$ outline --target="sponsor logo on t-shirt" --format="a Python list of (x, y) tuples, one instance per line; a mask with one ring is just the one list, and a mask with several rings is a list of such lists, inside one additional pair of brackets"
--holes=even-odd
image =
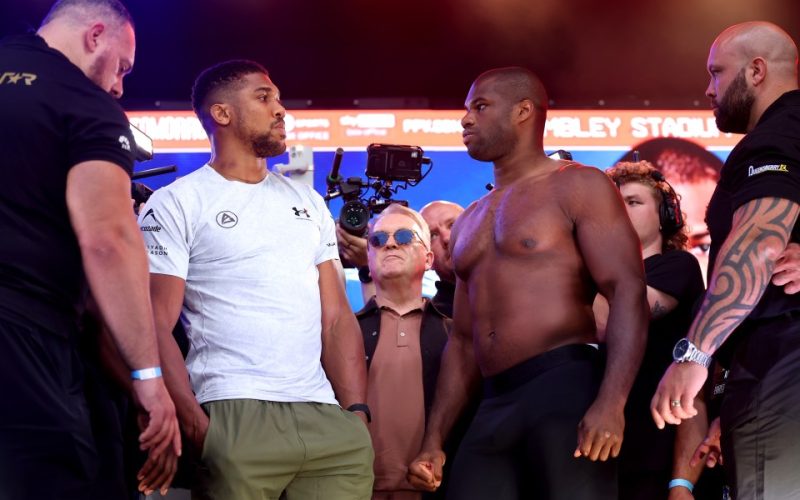
[(122, 135), (119, 137), (119, 141), (121, 148), (129, 152), (131, 151), (131, 147), (129, 139), (126, 136)]
[(301, 219), (303, 220), (310, 219), (310, 215), (307, 208), (302, 208), (292, 207), (294, 214), (297, 219)]
[(17, 85), (20, 80), (27, 86), (30, 86), (37, 78), (37, 74), (28, 73), (6, 72), (0, 75), (0, 84), (6, 84)]
[(748, 178), (768, 171), (783, 172), (788, 172), (788, 166), (785, 164), (773, 164), (771, 165), (766, 165), (759, 167), (755, 167), (751, 165), (748, 170)]
[(167, 247), (162, 245), (154, 244), (148, 244), (147, 246), (148, 254), (156, 256), (168, 256)]
[[(140, 231), (159, 232), (162, 228), (159, 222), (155, 216), (154, 209), (150, 208), (142, 219), (142, 224), (140, 227)], [(148, 220), (147, 220), (149, 216), (153, 222), (149, 225), (147, 224)]]
[(238, 221), (238, 217), (235, 213), (226, 210), (218, 213), (216, 217), (216, 221), (219, 226), (223, 228), (231, 228), (237, 225)]

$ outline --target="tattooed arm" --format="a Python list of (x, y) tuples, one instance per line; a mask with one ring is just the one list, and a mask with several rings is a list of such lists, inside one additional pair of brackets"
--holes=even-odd
[[(719, 251), (704, 300), (687, 336), (700, 350), (709, 354), (715, 352), (724, 341), (752, 311), (768, 286), (776, 261), (786, 247), (800, 209), (797, 203), (781, 198), (759, 198), (746, 203), (737, 209), (734, 214), (731, 231)], [(697, 413), (693, 406), (694, 398), (702, 387), (707, 375), (707, 369), (696, 363), (673, 363), (666, 372), (651, 403), (651, 412), (658, 428), (663, 428), (664, 423), (679, 424), (681, 419), (690, 418)], [(679, 406), (672, 406), (670, 401), (681, 401)]]
[(798, 204), (782, 198), (759, 198), (741, 206), (734, 214), (731, 232), (721, 248), (712, 273), (709, 288), (699, 312), (687, 336), (698, 348), (707, 353), (714, 353), (737, 326), (748, 316), (760, 299), (769, 284), (776, 261), (786, 247), (800, 208)]

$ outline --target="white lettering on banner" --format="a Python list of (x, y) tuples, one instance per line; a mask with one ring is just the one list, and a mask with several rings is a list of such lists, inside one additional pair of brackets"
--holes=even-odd
[(385, 129), (365, 129), (349, 128), (345, 130), (345, 135), (349, 137), (362, 137), (375, 136), (384, 137), (388, 135), (387, 130)]
[(716, 126), (715, 120), (712, 116), (707, 118), (699, 117), (676, 117), (636, 116), (631, 119), (631, 135), (636, 138), (663, 137), (694, 138), (714, 138), (719, 137), (720, 133)]
[(369, 129), (378, 128), (382, 129), (395, 128), (396, 118), (394, 113), (369, 113), (371, 114), (362, 113), (354, 116), (352, 115), (345, 115), (340, 118), (339, 121), (342, 126), (349, 127), (354, 127), (362, 129)]
[(315, 128), (326, 129), (330, 129), (330, 120), (326, 118), (296, 118), (293, 114), (287, 113), (284, 119), (286, 131), (289, 132), (293, 131), (295, 128), (300, 129), (304, 128), (309, 129)]
[(434, 134), (461, 134), (463, 130), (460, 119), (417, 119), (403, 119), (402, 126), (403, 132), (410, 133), (418, 133), (420, 132)]
[(313, 140), (326, 141), (330, 140), (330, 133), (327, 131), (300, 131), (291, 135), (295, 136), (288, 140), (298, 140), (300, 141), (309, 140)]
[(554, 117), (547, 120), (545, 126), (545, 137), (551, 136), (555, 138), (612, 138), (617, 137), (622, 120), (618, 117), (590, 116), (584, 122), (580, 117), (572, 116), (564, 116), (562, 117)]
[(151, 116), (130, 117), (130, 122), (141, 130), (147, 135), (154, 140), (163, 141), (182, 141), (207, 140), (207, 135), (196, 117), (165, 116), (158, 118)]

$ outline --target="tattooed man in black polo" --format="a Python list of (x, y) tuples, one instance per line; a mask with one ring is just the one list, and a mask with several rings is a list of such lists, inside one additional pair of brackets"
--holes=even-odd
[(719, 184), (709, 204), (707, 218), (712, 241), (708, 290), (687, 337), (676, 344), (673, 354), (675, 361), (666, 371), (650, 406), (657, 425), (676, 424), (697, 414), (692, 402), (708, 376), (707, 369), (712, 354), (731, 366), (721, 411), (722, 446), (728, 483), (735, 487), (734, 499), (797, 498), (800, 482), (796, 467), (800, 456), (800, 390), (800, 296), (784, 294), (782, 289), (769, 281), (787, 243), (800, 241), (800, 227), (795, 225), (800, 207), (800, 93), (798, 89), (797, 46), (785, 32), (771, 23), (749, 22), (729, 27), (715, 39), (708, 56), (709, 85), (705, 93), (711, 100), (718, 128), (723, 132), (746, 133), (723, 166)]

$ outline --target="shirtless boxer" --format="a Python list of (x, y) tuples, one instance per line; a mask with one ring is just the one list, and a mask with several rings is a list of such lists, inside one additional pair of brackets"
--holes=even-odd
[[(432, 492), (440, 483), (444, 455), (441, 444), (483, 377), (485, 397), (457, 455), (447, 498), (464, 499), (616, 499), (616, 463), (605, 461), (619, 453), (624, 429), (623, 408), (643, 352), (648, 316), (640, 246), (615, 187), (600, 170), (545, 157), (542, 140), (546, 114), (547, 95), (536, 75), (522, 68), (501, 68), (480, 75), (469, 91), (463, 120), (464, 142), (472, 158), (494, 163), (495, 189), (472, 205), (458, 218), (450, 239), (457, 280), (454, 309), (454, 330), (443, 358), (437, 393), (421, 453), (409, 467), (409, 481)], [(596, 341), (592, 302), (597, 290), (611, 302), (607, 331), (608, 365), (603, 376), (601, 356), (591, 344)]]

